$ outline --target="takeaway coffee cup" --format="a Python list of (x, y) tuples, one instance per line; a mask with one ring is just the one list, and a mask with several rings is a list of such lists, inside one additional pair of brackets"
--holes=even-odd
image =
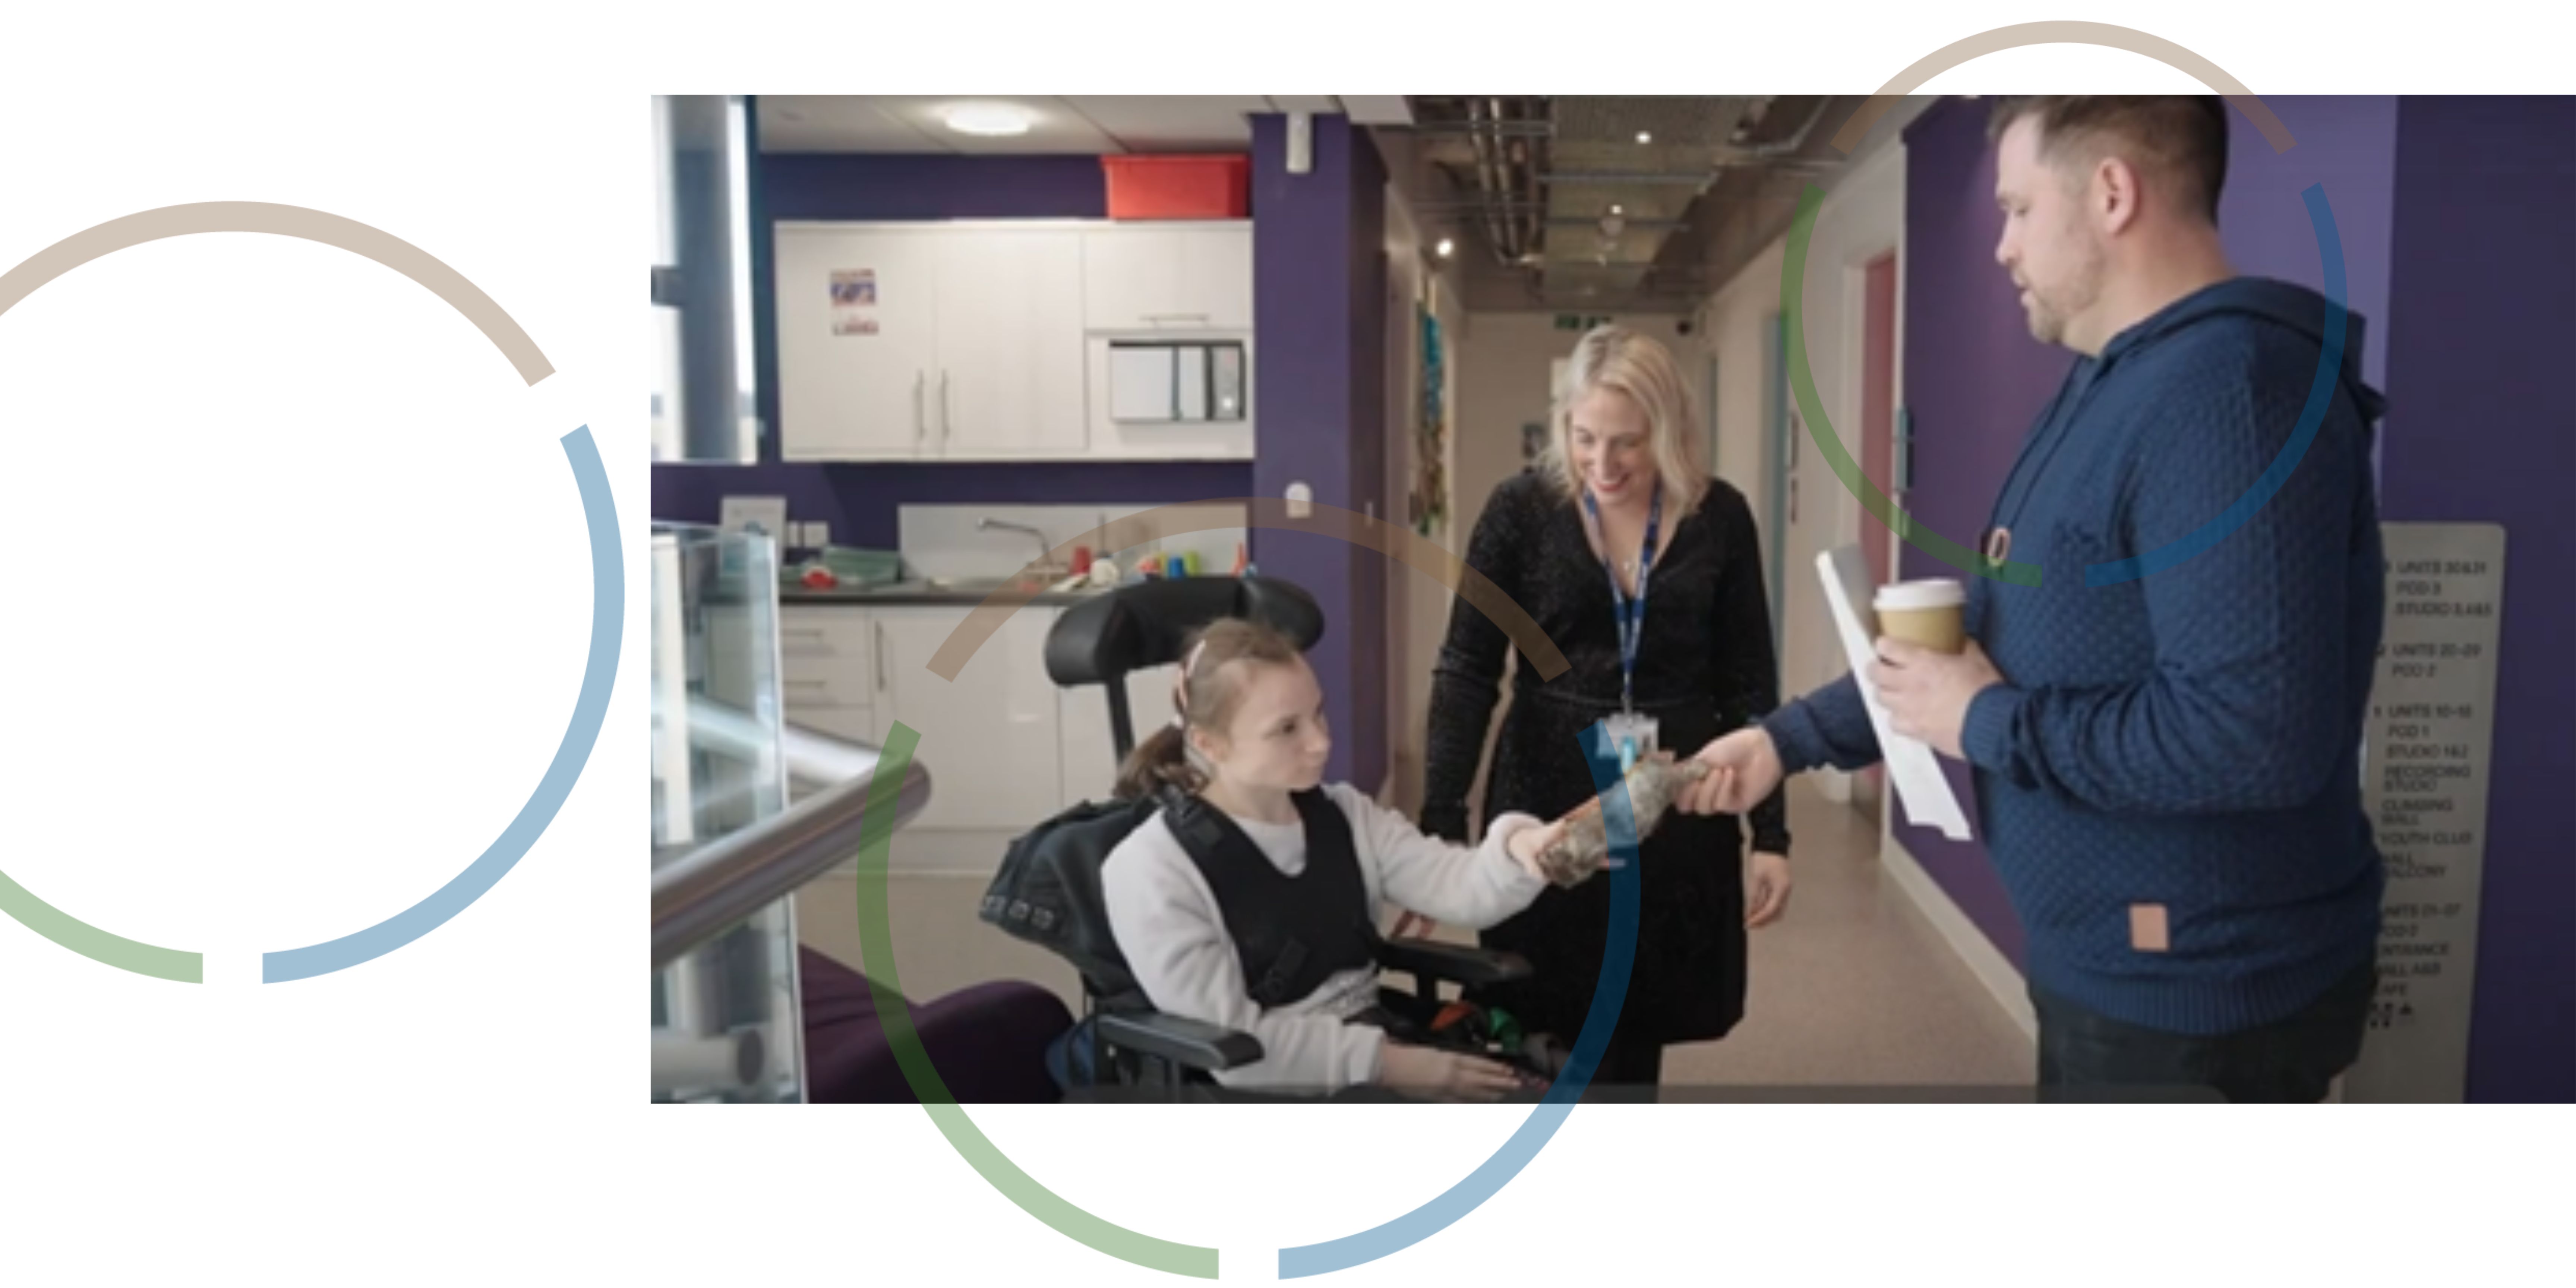
[(1965, 592), (1959, 581), (1944, 578), (1892, 583), (1877, 590), (1873, 603), (1881, 636), (1902, 640), (1945, 653), (1957, 654), (1964, 649), (1963, 613)]

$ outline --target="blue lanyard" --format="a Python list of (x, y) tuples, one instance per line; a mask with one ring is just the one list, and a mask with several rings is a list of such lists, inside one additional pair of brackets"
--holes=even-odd
[(1617, 618), (1622, 674), (1622, 711), (1633, 711), (1633, 677), (1641, 640), (1643, 615), (1659, 536), (1661, 505), (1661, 487), (1654, 493), (1639, 562), (1635, 596), (1632, 600), (1621, 590), (1610, 555), (1606, 529), (1602, 525), (1597, 501), (1587, 487), (1583, 493), (1584, 503), (1602, 543), (1603, 561)]

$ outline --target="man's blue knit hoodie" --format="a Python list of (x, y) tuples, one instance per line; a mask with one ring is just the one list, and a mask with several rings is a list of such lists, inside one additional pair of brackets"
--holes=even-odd
[[(1971, 702), (1961, 742), (1974, 774), (1985, 843), (2027, 934), (2027, 976), (2037, 986), (2120, 1021), (2193, 1036), (2236, 1032), (2291, 1015), (2375, 954), (2383, 868), (2360, 799), (2359, 750), (2381, 629), (2384, 573), (2374, 494), (2370, 433), (2386, 404), (2360, 378), (2361, 318), (2348, 315), (2340, 367), (2312, 395), (2330, 398), (2321, 426), (2274, 496), (2212, 546), (2145, 577), (2088, 586), (2087, 568), (2159, 550), (2231, 508), (2283, 453), (2318, 382), (2328, 303), (2313, 291), (2280, 282), (2240, 277), (2199, 290), (2120, 333), (2095, 357), (2079, 358), (2023, 445), (1989, 520), (2010, 532), (2009, 560), (2042, 568), (2037, 587), (1971, 577), (1965, 624), (2006, 679)], [(1880, 751), (1850, 675), (1766, 719), (1786, 771), (1870, 764)], [(2162, 905), (2170, 942), (2161, 950), (2133, 945), (2131, 907)]]

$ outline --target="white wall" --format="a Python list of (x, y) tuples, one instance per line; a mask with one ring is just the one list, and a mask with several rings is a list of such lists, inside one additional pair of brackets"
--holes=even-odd
[[(1762, 523), (1765, 551), (1784, 541), (1782, 691), (1784, 700), (1828, 683), (1848, 670), (1834, 636), (1813, 567), (1817, 553), (1858, 540), (1862, 507), (1827, 467), (1811, 440), (1793, 451), (1796, 513), (1785, 534), (1768, 530), (1771, 477), (1765, 332), (1778, 312), (1786, 236), (1771, 245), (1711, 299), (1707, 330), (1720, 360), (1719, 448), (1723, 474), (1746, 493)], [(1870, 259), (1900, 246), (1904, 204), (1904, 153), (1900, 144), (1882, 147), (1843, 176), (1821, 205), (1808, 249), (1802, 296), (1805, 341), (1818, 399), (1835, 434), (1856, 460), (1860, 453), (1859, 414), (1863, 268)], [(1848, 781), (1828, 771), (1822, 784), (1830, 796), (1846, 796)], [(1898, 389), (1902, 389), (1902, 265), (1899, 261)]]
[[(1385, 250), (1389, 264), (1386, 309), (1386, 521), (1402, 527), (1410, 522), (1409, 503), (1419, 447), (1422, 346), (1414, 308), (1425, 293), (1443, 328), (1445, 397), (1450, 433), (1444, 445), (1444, 473), (1454, 492), (1459, 376), (1458, 353), (1463, 316), (1458, 305), (1458, 268), (1454, 261), (1445, 265), (1428, 255), (1423, 227), (1395, 185), (1386, 188)], [(1432, 676), (1452, 597), (1444, 587), (1406, 565), (1390, 560), (1386, 582), (1386, 654), (1391, 669), (1386, 694), (1388, 778), (1377, 790), (1380, 801), (1409, 814), (1419, 811)], [(1458, 497), (1451, 496), (1449, 518), (1429, 534), (1429, 539), (1451, 549), (1459, 548)]]

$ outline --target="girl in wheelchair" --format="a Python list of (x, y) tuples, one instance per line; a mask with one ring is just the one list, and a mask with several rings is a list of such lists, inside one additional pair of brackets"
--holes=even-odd
[(1480, 847), (1438, 840), (1344, 782), (1321, 782), (1330, 744), (1318, 681), (1294, 643), (1265, 624), (1227, 617), (1207, 625), (1184, 652), (1172, 722), (1137, 747), (1120, 771), (1119, 796), (1160, 794), (1170, 803), (1119, 841), (1100, 870), (1109, 927), (1138, 984), (1155, 1009), (1247, 1032), (1261, 1042), (1262, 1059), (1214, 1075), (1229, 1090), (1328, 1094), (1371, 1084), (1402, 1096), (1490, 1101), (1534, 1089), (1533, 1079), (1494, 1059), (1391, 1039), (1379, 1004), (1374, 919), (1381, 897), (1444, 923), (1483, 929), (1527, 907), (1548, 883), (1538, 859), (1566, 829), (1524, 814), (1498, 815)]

